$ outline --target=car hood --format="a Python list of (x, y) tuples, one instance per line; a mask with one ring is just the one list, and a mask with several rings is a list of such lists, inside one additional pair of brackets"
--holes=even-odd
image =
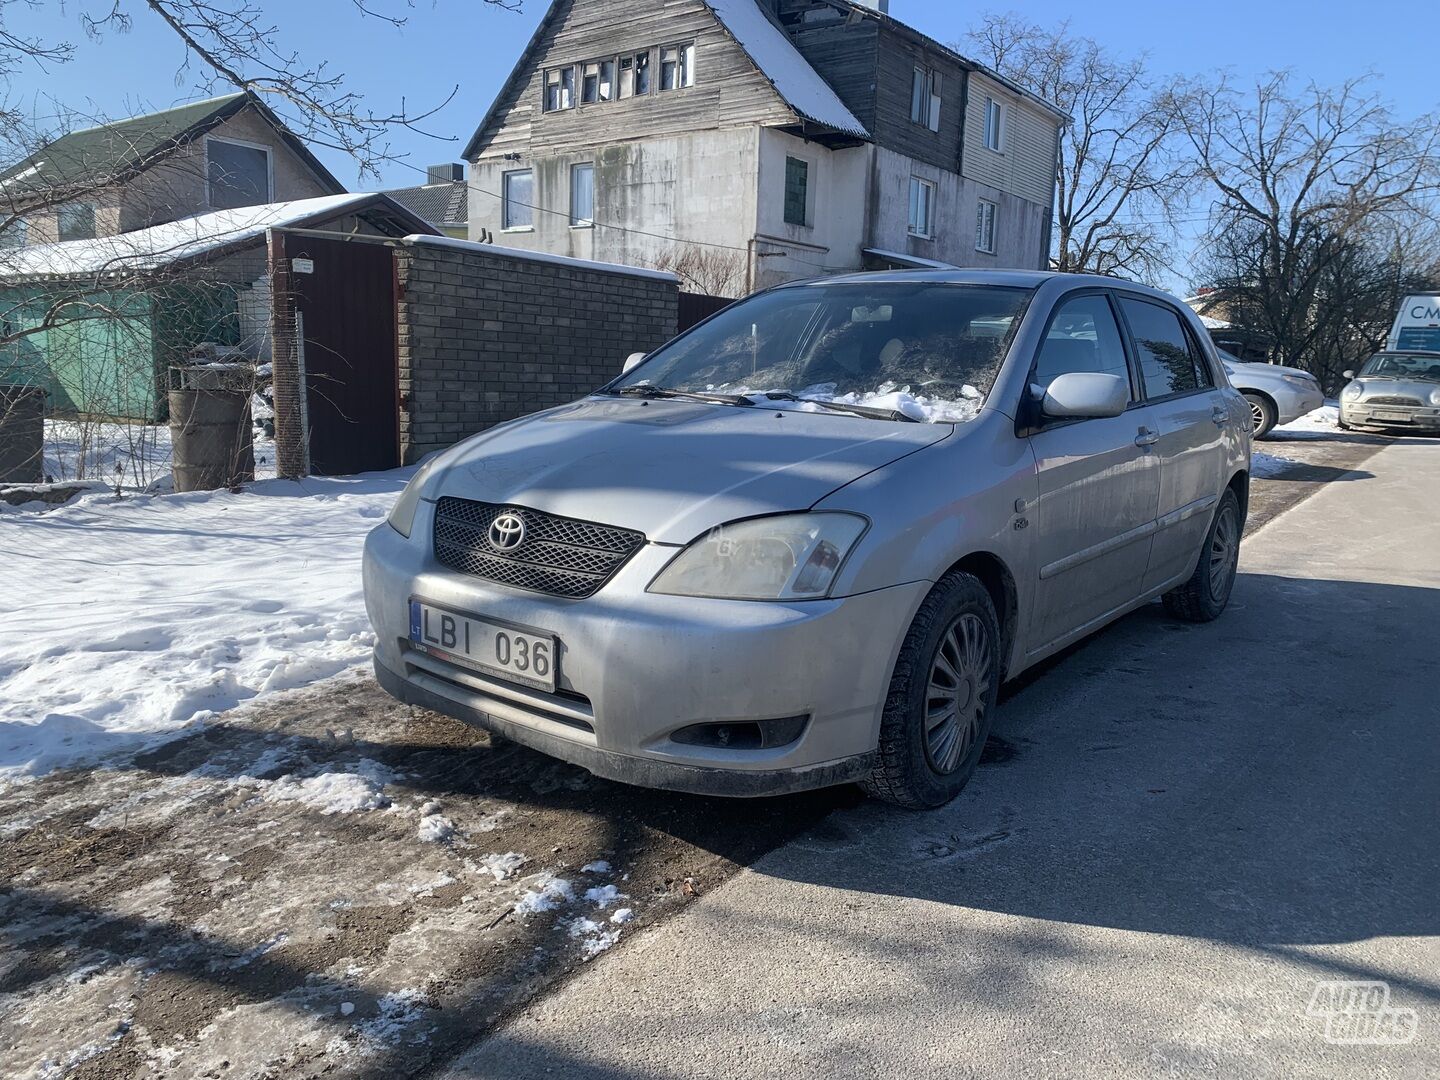
[(1415, 398), (1427, 406), (1431, 404), (1431, 394), (1440, 389), (1440, 382), (1419, 379), (1399, 378), (1387, 376), (1362, 376), (1352, 381), (1351, 385), (1358, 384), (1362, 386), (1362, 396), (1359, 400), (1365, 400), (1374, 396), (1395, 396)]
[(438, 458), (421, 495), (430, 501), (445, 496), (533, 508), (559, 515), (640, 530), (653, 542), (682, 544), (725, 522), (769, 513), (807, 509), (832, 491), (953, 433), (953, 425), (891, 422), (842, 415), (658, 400), (588, 399), (494, 427), (453, 447)]
[(1257, 362), (1226, 362), (1227, 370), (1233, 374), (1257, 377), (1291, 375), (1312, 378), (1309, 374), (1302, 369), (1289, 366)]

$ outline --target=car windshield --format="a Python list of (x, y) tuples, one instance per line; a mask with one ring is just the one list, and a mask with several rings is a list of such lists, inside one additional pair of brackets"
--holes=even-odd
[(1373, 356), (1366, 364), (1359, 374), (1364, 377), (1411, 379), (1440, 382), (1440, 354), (1421, 355), (1389, 354), (1382, 353)]
[(722, 404), (721, 394), (769, 407), (821, 412), (852, 407), (862, 415), (934, 422), (958, 422), (974, 419), (992, 386), (1031, 290), (1011, 287), (904, 282), (824, 284), (778, 288), (727, 308), (708, 322), (657, 351), (642, 364), (606, 388), (609, 393), (684, 392)]

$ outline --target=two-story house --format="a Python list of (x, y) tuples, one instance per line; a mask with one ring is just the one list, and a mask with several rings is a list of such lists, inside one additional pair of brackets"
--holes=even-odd
[(263, 102), (252, 94), (240, 92), (64, 134), (0, 174), (0, 247), (19, 247), (116, 235), (217, 210), (345, 193), (345, 188)]
[(937, 264), (1044, 268), (1048, 260), (1059, 138), (1066, 114), (889, 15), (887, 3), (827, 0), (554, 0), (470, 144), (470, 237), (544, 252), (634, 265), (702, 267), (725, 282), (708, 290), (737, 295), (784, 280), (846, 270)]

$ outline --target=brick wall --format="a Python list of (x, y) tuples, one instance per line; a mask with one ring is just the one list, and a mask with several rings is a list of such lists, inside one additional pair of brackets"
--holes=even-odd
[(649, 351), (675, 335), (679, 285), (667, 275), (608, 270), (597, 264), (542, 259), (492, 246), (429, 238), (406, 242), (396, 249), (402, 454), (406, 464), (490, 426), (527, 413), (576, 400), (617, 375), (626, 356), (635, 351)]

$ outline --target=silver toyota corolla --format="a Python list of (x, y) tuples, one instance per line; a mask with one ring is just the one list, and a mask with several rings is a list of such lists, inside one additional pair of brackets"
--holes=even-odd
[(1347, 371), (1345, 377), (1352, 380), (1341, 390), (1339, 425), (1344, 428), (1362, 427), (1440, 433), (1440, 353), (1418, 352), (1382, 352), (1372, 357), (1358, 373)]
[(1181, 619), (1213, 620), (1230, 597), (1246, 507), (1251, 417), (1193, 312), (1163, 293), (1107, 279), (1023, 272), (922, 271), (850, 276), (779, 287), (736, 304), (667, 344), (589, 398), (492, 428), (430, 459), (366, 543), (364, 579), (380, 683), (399, 699), (446, 713), (616, 780), (695, 792), (753, 796), (858, 780), (873, 794), (910, 807), (938, 806), (959, 792), (980, 759), (1002, 682), (1156, 596)]

